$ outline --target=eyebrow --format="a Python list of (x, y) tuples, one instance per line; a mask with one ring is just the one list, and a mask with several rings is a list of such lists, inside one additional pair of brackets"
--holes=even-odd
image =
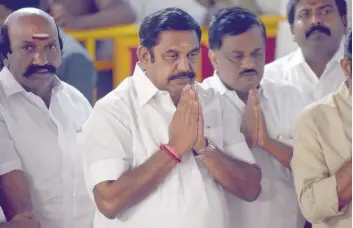
[(188, 53), (187, 55), (197, 52), (200, 52), (200, 48), (198, 47), (196, 48), (195, 48)]
[[(332, 8), (334, 7), (330, 4), (326, 4), (324, 5), (317, 8), (317, 9), (322, 10), (320, 9), (328, 8)], [(309, 11), (313, 9), (310, 7), (303, 7), (302, 9), (297, 12), (300, 12), (305, 11)]]
[(251, 52), (253, 53), (258, 52), (264, 50), (261, 48), (256, 48), (256, 49)]
[(326, 8), (332, 8), (334, 7), (330, 4), (326, 4), (320, 7), (317, 8), (320, 9), (320, 10)]
[[(166, 54), (171, 53), (169, 54), (179, 53), (179, 51), (172, 49), (168, 49), (166, 52)], [(200, 48), (198, 47), (196, 48), (195, 48), (187, 53), (187, 55), (188, 55), (195, 52), (199, 52), (200, 50)]]
[[(27, 44), (34, 44), (35, 46), (36, 42), (37, 41), (29, 40), (22, 40), (22, 43)], [(42, 41), (46, 41), (48, 43), (54, 43), (57, 41), (54, 39), (50, 39), (50, 38), (46, 40), (42, 40)]]

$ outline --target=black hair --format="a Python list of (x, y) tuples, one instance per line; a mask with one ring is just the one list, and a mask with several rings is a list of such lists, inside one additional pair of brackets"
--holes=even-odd
[(242, 34), (246, 32), (255, 26), (259, 26), (262, 29), (263, 33), (264, 42), (266, 42), (266, 29), (264, 24), (255, 14), (248, 10), (240, 7), (233, 7), (231, 8), (221, 9), (215, 13), (209, 27), (209, 48), (212, 50), (219, 50), (222, 45), (222, 40), (224, 36), (229, 35), (233, 36)]
[(348, 59), (352, 60), (352, 28), (350, 28), (346, 36), (345, 45), (345, 57), (350, 58)]
[[(299, 0), (290, 0), (288, 1), (287, 10), (287, 15), (288, 21), (290, 25), (293, 25), (295, 20), (295, 14), (296, 6)], [(335, 0), (340, 16), (347, 16), (347, 5), (346, 0)]]
[[(9, 35), (8, 32), (8, 28), (7, 24), (5, 24), (1, 26), (0, 33), (0, 68), (1, 70), (4, 66), (4, 59), (7, 58), (7, 55), (12, 52), (11, 48)], [(56, 25), (57, 30), (58, 34), (59, 44), (61, 52), (62, 52), (63, 46), (63, 41), (60, 34), (58, 25)]]
[(29, 7), (38, 8), (40, 7), (40, 0), (1, 0), (0, 5), (2, 5), (8, 9), (12, 10), (10, 11), (15, 11), (20, 9), (23, 8)]
[(194, 18), (184, 11), (178, 8), (171, 7), (169, 8), (163, 9), (155, 12), (145, 17), (143, 21), (140, 26), (139, 33), (140, 44), (150, 50), (152, 60), (150, 61), (154, 61), (152, 50), (153, 47), (158, 44), (160, 32), (171, 30), (180, 31), (195, 31), (198, 37), (199, 41), (201, 40), (201, 29), (198, 23), (194, 19)]

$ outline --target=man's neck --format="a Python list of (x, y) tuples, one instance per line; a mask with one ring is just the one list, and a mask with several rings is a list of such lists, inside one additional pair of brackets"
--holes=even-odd
[(339, 46), (337, 48), (323, 51), (319, 49), (317, 50), (309, 50), (305, 51), (305, 49), (302, 49), (302, 51), (304, 58), (306, 62), (313, 71), (318, 78), (320, 78), (324, 72), (326, 68), (327, 65), (335, 55), (338, 50)]

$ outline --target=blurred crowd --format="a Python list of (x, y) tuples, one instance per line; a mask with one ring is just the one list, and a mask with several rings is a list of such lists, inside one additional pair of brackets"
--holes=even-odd
[[(102, 97), (113, 89), (112, 71), (108, 71), (96, 72), (90, 57), (79, 42), (67, 35), (64, 31), (102, 28), (110, 26), (135, 23), (140, 24), (144, 17), (157, 10), (169, 7), (177, 7), (182, 9), (189, 13), (200, 25), (208, 26), (214, 12), (220, 9), (234, 6), (238, 6), (249, 10), (259, 15), (279, 15), (287, 18), (287, 8), (288, 0), (176, 0), (171, 1), (159, 0), (77, 0), (73, 1), (69, 0), (30, 0), (22, 1), (2, 0), (0, 6), (0, 23), (2, 23), (9, 14), (15, 10), (24, 7), (32, 6), (44, 10), (52, 15), (61, 28), (61, 32), (64, 38), (63, 63), (59, 69), (58, 76), (64, 81), (72, 85), (85, 95), (86, 98), (92, 103), (94, 99), (91, 89), (98, 88), (98, 98)], [(278, 32), (276, 46), (276, 57), (281, 57), (289, 53), (297, 48), (297, 44), (293, 40), (289, 23), (285, 20), (280, 22)], [(99, 60), (112, 58), (113, 42), (110, 40), (100, 40), (96, 45), (96, 58)], [(348, 22), (351, 23), (351, 0), (348, 0)]]

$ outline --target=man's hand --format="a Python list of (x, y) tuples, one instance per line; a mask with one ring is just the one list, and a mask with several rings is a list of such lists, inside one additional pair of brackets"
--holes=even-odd
[(244, 113), (243, 120), (241, 127), (241, 130), (245, 137), (248, 144), (250, 148), (257, 147), (264, 147), (265, 144), (268, 138), (268, 135), (266, 125), (263, 114), (258, 93), (258, 91), (254, 89), (249, 91), (249, 94)]
[(16, 215), (11, 219), (13, 220), (22, 220), (33, 219), (35, 218), (32, 212), (22, 212), (24, 213), (20, 213)]
[(32, 212), (25, 212), (15, 215), (11, 221), (5, 224), (1, 225), (0, 224), (0, 228), (40, 228), (40, 224), (35, 218)]
[(2, 225), (0, 225), (0, 228), (40, 228), (40, 223), (37, 221), (33, 219), (28, 219), (24, 220), (13, 220), (9, 222)]
[(351, 202), (352, 198), (352, 161), (351, 159), (347, 161), (346, 162), (341, 169), (336, 172), (335, 177), (336, 175), (337, 187), (337, 193), (339, 201), (339, 210), (347, 204)]
[(198, 152), (204, 148), (206, 147), (206, 141), (204, 135), (204, 122), (202, 110), (201, 103), (202, 102), (198, 101), (198, 105), (199, 105), (198, 109), (198, 113), (197, 132), (197, 136), (195, 144), (193, 147), (193, 149), (197, 152)]
[(199, 108), (199, 104), (196, 98), (196, 92), (194, 87), (187, 85), (183, 90), (181, 97), (169, 128), (170, 134), (170, 138), (169, 145), (176, 150), (177, 153), (181, 156), (191, 149), (195, 144), (197, 137), (198, 128)]
[(244, 135), (246, 138), (247, 143), (249, 147), (253, 147), (256, 145), (258, 136), (258, 130), (259, 126), (257, 114), (258, 112), (257, 108), (258, 109), (257, 105), (258, 101), (257, 102), (255, 95), (254, 97), (255, 90), (250, 90), (249, 93), (243, 116), (243, 118), (241, 126), (241, 131)]

